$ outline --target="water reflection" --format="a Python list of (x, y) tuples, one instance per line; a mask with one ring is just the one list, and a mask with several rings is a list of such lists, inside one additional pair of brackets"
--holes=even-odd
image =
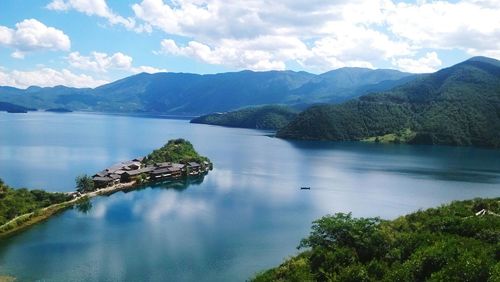
[(92, 208), (92, 204), (90, 200), (91, 199), (85, 198), (87, 199), (83, 199), (75, 204), (75, 209), (84, 214), (88, 214)]

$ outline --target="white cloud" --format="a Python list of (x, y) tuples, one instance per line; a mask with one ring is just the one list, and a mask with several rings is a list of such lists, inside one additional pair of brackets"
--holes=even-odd
[[(410, 58), (421, 49), (428, 49), (434, 51), (458, 49), (472, 55), (484, 54), (498, 57), (500, 48), (500, 2), (491, 0), (465, 0), (453, 2), (439, 1), (420, 1), (409, 3), (386, 0), (324, 1), (307, 1), (291, 0), (286, 2), (266, 0), (239, 1), (203, 0), (178, 0), (170, 3), (160, 0), (144, 0), (132, 6), (137, 20), (142, 20), (145, 24), (169, 34), (187, 37), (191, 40), (186, 46), (180, 47), (173, 41), (162, 41), (162, 48), (167, 53), (193, 57), (207, 63), (255, 69), (259, 62), (268, 62), (263, 69), (274, 67), (280, 69), (290, 61), (298, 62), (308, 69), (324, 70), (344, 66), (359, 66), (372, 67), (381, 61), (390, 62), (400, 59), (401, 65), (409, 66), (409, 61), (424, 67), (413, 67), (413, 69), (434, 70), (436, 61), (430, 55), (420, 59)], [(278, 46), (273, 50), (265, 49), (271, 42), (262, 45), (262, 39), (284, 38), (300, 42), (291, 53), (289, 46), (285, 51)], [(259, 45), (247, 43), (253, 40), (261, 41)], [(257, 54), (248, 57), (244, 54)]]
[(151, 73), (166, 72), (168, 71), (166, 69), (158, 68), (150, 66), (141, 66), (137, 67), (133, 67), (129, 70), (133, 73), (141, 73), (143, 72), (153, 74)]
[(348, 26), (338, 26), (333, 29), (338, 30), (334, 35), (323, 37), (313, 42), (312, 47), (308, 47), (302, 40), (293, 36), (263, 36), (251, 39), (223, 39), (211, 46), (197, 41), (191, 41), (184, 47), (179, 47), (173, 39), (166, 39), (161, 42), (162, 53), (191, 57), (206, 63), (229, 66), (241, 69), (245, 68), (255, 70), (281, 70), (286, 68), (286, 62), (295, 61), (307, 68), (322, 71), (347, 66), (366, 67), (371, 68), (375, 67), (369, 62), (379, 59), (385, 59), (412, 54), (410, 46), (403, 42), (396, 42), (389, 39), (385, 34), (364, 28)]
[(500, 1), (464, 0), (454, 3), (439, 1), (428, 2), (424, 1), (420, 4), (414, 4), (400, 3), (395, 6), (393, 10), (387, 12), (387, 25), (390, 31), (397, 36), (404, 39), (419, 48), (450, 49), (458, 49), (463, 50), (469, 53), (484, 53), (500, 50)]
[(393, 60), (393, 64), (403, 71), (411, 72), (416, 73), (428, 73), (435, 72), (442, 64), (442, 63), (438, 56), (436, 52), (429, 52), (424, 56), (418, 59), (404, 58)]
[(61, 85), (72, 87), (96, 87), (100, 85), (108, 83), (108, 81), (104, 80), (96, 79), (90, 76), (83, 74), (76, 74), (67, 69), (63, 69), (59, 71), (47, 67), (29, 71), (24, 71), (14, 70), (10, 71), (0, 67), (0, 85), (24, 88), (35, 85), (37, 86), (46, 87)]
[(380, 32), (362, 27), (336, 25), (331, 28), (337, 32), (332, 32), (332, 35), (323, 37), (315, 42), (308, 55), (297, 60), (305, 67), (321, 70), (325, 70), (347, 66), (354, 67), (363, 67), (372, 68), (374, 67), (371, 62), (382, 59), (383, 60), (412, 54), (413, 52), (407, 43), (390, 40), (388, 36)]
[(135, 20), (131, 18), (125, 18), (115, 13), (110, 9), (105, 0), (54, 0), (45, 7), (51, 10), (62, 11), (75, 10), (90, 16), (96, 16), (104, 18), (112, 25), (118, 24), (122, 25), (128, 29), (133, 30), (137, 29), (141, 32), (141, 28), (136, 26)]
[(97, 72), (106, 72), (110, 69), (127, 69), (131, 67), (132, 63), (132, 58), (119, 52), (114, 54), (110, 56), (105, 53), (96, 52), (92, 52), (90, 56), (83, 56), (78, 52), (73, 52), (68, 55), (68, 62), (71, 66), (79, 69), (92, 71)]
[(42, 23), (35, 19), (27, 19), (16, 24), (15, 29), (12, 29), (4, 26), (0, 26), (0, 44), (16, 49), (12, 54), (12, 57), (17, 58), (23, 58), (28, 53), (35, 51), (45, 50), (58, 51), (56, 50), (68, 51), (71, 45), (69, 37), (60, 30), (53, 27), (48, 27)]
[(134, 67), (132, 64), (133, 58), (120, 52), (109, 55), (107, 53), (97, 52), (93, 52), (88, 56), (84, 56), (77, 52), (72, 52), (68, 55), (67, 59), (70, 66), (79, 69), (87, 71), (100, 72), (106, 73), (110, 70), (122, 70), (127, 71), (132, 73), (145, 72), (152, 73), (159, 72), (163, 72), (167, 70), (161, 69), (149, 66), (144, 66)]
[(254, 70), (281, 70), (285, 69), (285, 61), (301, 57), (303, 53), (307, 52), (307, 46), (299, 40), (293, 37), (271, 36), (266, 36), (248, 40), (223, 39), (216, 47), (211, 47), (205, 44), (195, 41), (191, 41), (185, 46), (178, 46), (172, 39), (164, 39), (161, 43), (163, 53), (186, 56), (194, 58), (206, 63), (220, 65), (226, 65), (241, 69), (246, 68)]
[(167, 33), (193, 38), (186, 46), (180, 46), (171, 39), (162, 40), (162, 53), (186, 56), (211, 64), (223, 65), (241, 69), (263, 70), (276, 69), (285, 69), (287, 64), (293, 62), (301, 64), (304, 68), (322, 71), (345, 66), (373, 67), (374, 61), (409, 55), (414, 53), (406, 42), (394, 39), (383, 33), (367, 27), (368, 24), (380, 24), (384, 19), (384, 10), (393, 7), (389, 0), (319, 1), (306, 2), (290, 0), (285, 3), (267, 0), (259, 0), (229, 3), (218, 0), (209, 0), (205, 1), (193, 0), (176, 1), (172, 4), (168, 4), (161, 0), (146, 0), (132, 6), (136, 17), (151, 26)]
[[(445, 50), (457, 50), (472, 55), (488, 55), (500, 58), (500, 0), (417, 1), (411, 3), (393, 0), (313, 0), (309, 1), (297, 0), (278, 1), (266, 0), (225, 1), (221, 0), (143, 0), (131, 6), (134, 16), (127, 18), (114, 13), (104, 0), (53, 0), (47, 7), (53, 10), (73, 10), (107, 19), (112, 24), (120, 24), (131, 30), (139, 32), (157, 30), (164, 32), (167, 38), (183, 37), (187, 44), (179, 44), (171, 39), (166, 39), (161, 43), (162, 53), (191, 57), (206, 63), (227, 66), (234, 68), (247, 68), (256, 70), (281, 69), (292, 63), (302, 65), (305, 69), (324, 70), (345, 66), (357, 66), (372, 67), (401, 60), (402, 64), (408, 60), (419, 61), (412, 56), (423, 51), (441, 52)], [(9, 40), (5, 35), (0, 31), (0, 40)]]

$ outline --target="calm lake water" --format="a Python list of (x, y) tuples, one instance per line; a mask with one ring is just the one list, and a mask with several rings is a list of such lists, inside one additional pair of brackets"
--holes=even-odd
[[(478, 197), (500, 196), (500, 151), (472, 148), (317, 142), (293, 142), (270, 137), (270, 132), (190, 124), (183, 120), (73, 113), (69, 114), (40, 113), (18, 114), (0, 113), (0, 178), (14, 187), (41, 188), (52, 191), (73, 191), (75, 176), (83, 173), (92, 174), (114, 163), (144, 155), (173, 138), (181, 137), (190, 140), (198, 151), (212, 160), (215, 168), (203, 180), (193, 184), (164, 185), (92, 199), (92, 209), (86, 214), (73, 209), (66, 211), (13, 237), (0, 241), (0, 274), (16, 276), (20, 281), (44, 280), (49, 281), (244, 281), (258, 271), (278, 264), (286, 257), (295, 254), (299, 240), (308, 234), (311, 222), (323, 215), (339, 212), (351, 212), (356, 216), (377, 216), (390, 219), (418, 209), (436, 206), (450, 201)], [(300, 186), (311, 186), (311, 191), (299, 191)]]

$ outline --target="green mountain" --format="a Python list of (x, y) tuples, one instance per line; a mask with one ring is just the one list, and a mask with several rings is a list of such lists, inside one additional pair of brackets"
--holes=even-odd
[(327, 103), (339, 103), (358, 96), (372, 92), (387, 90), (415, 79), (415, 75), (411, 75), (396, 70), (380, 69), (375, 70), (363, 68), (350, 68), (346, 67), (330, 71), (319, 75), (292, 92), (295, 94), (308, 93), (308, 96), (318, 102)]
[(33, 111), (37, 109), (29, 108), (28, 108), (10, 103), (4, 102), (0, 102), (0, 111), (5, 111), (11, 113), (26, 113), (29, 111)]
[(43, 109), (54, 108), (65, 108), (71, 110), (110, 112), (141, 112), (183, 115), (196, 115), (235, 110), (243, 107), (276, 104), (295, 105), (305, 107), (314, 103), (337, 102), (368, 93), (370, 89), (385, 90), (404, 83), (406, 79), (414, 79), (416, 75), (388, 70), (375, 70), (356, 68), (346, 68), (319, 75), (304, 72), (282, 71), (253, 72), (249, 71), (204, 75), (181, 73), (163, 73), (149, 74), (143, 73), (132, 76), (92, 89), (80, 89), (61, 86), (53, 87), (30, 87), (24, 90), (8, 87), (0, 87), (0, 101), (8, 102), (27, 107), (34, 107)]
[(215, 113), (202, 116), (191, 120), (191, 123), (196, 123), (207, 124), (231, 127), (262, 129), (271, 129), (273, 130), (281, 128), (285, 126), (298, 115), (298, 111), (286, 106), (272, 105), (267, 106), (252, 107), (224, 113)]
[(494, 199), (479, 199), (457, 202), (437, 208), (420, 211), (389, 221), (381, 220), (377, 218), (354, 218), (349, 214), (340, 213), (330, 216), (326, 216), (314, 222), (310, 235), (299, 243), (299, 248), (306, 249), (298, 255), (288, 259), (279, 266), (259, 274), (251, 280), (255, 282), (276, 281), (500, 281), (499, 245), (500, 233), (500, 198)]
[(356, 140), (398, 142), (426, 144), (470, 145), (500, 148), (500, 61), (482, 57), (476, 57), (432, 74), (424, 75), (389, 91), (366, 95), (339, 105), (324, 105), (312, 107), (303, 112), (293, 121), (277, 133), (278, 137), (285, 138), (319, 140)]

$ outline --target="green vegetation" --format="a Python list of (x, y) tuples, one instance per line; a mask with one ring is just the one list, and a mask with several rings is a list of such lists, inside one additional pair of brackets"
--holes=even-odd
[(385, 134), (385, 135), (366, 138), (361, 140), (362, 141), (368, 142), (383, 143), (408, 143), (415, 138), (416, 134), (415, 132), (408, 128), (399, 131), (395, 133)]
[[(311, 107), (302, 113), (286, 127), (277, 132), (277, 136), (282, 138), (343, 141), (348, 140), (381, 140), (421, 144), (472, 145), (499, 148), (500, 141), (500, 62), (492, 59), (478, 57), (412, 81), (391, 91), (367, 95), (339, 105), (327, 105)], [(412, 134), (400, 135), (405, 132)]]
[(192, 144), (188, 141), (184, 139), (176, 139), (172, 140), (169, 140), (168, 143), (159, 149), (155, 150), (147, 156), (145, 158), (143, 161), (146, 164), (152, 164), (156, 163), (169, 162), (186, 164), (189, 162), (196, 162), (203, 166), (204, 166), (204, 162), (210, 163), (210, 160), (206, 157), (199, 155), (194, 148)]
[(76, 186), (76, 190), (81, 193), (83, 193), (90, 192), (95, 190), (94, 183), (92, 177), (89, 176), (84, 174), (84, 175), (77, 176), (75, 179)]
[(12, 282), (16, 280), (16, 278), (11, 276), (0, 276), (0, 282)]
[(18, 216), (36, 211), (54, 204), (61, 203), (69, 200), (72, 198), (64, 193), (52, 193), (39, 190), (28, 190), (24, 188), (20, 189), (14, 189), (8, 186), (0, 179), (0, 225), (4, 224)]
[(309, 236), (300, 242), (299, 249), (307, 249), (298, 255), (287, 260), (279, 266), (258, 274), (252, 281), (470, 281), (500, 281), (500, 198), (494, 199), (479, 199), (457, 202), (444, 206), (416, 212), (390, 221), (385, 221), (378, 218), (354, 218), (349, 214), (338, 213), (332, 216), (326, 216), (314, 222)]
[(297, 116), (297, 111), (285, 106), (273, 105), (266, 106), (245, 108), (240, 110), (224, 113), (216, 113), (203, 116), (191, 120), (191, 123), (197, 123), (234, 127), (261, 129), (278, 129), (283, 127), (289, 123), (293, 119)]

